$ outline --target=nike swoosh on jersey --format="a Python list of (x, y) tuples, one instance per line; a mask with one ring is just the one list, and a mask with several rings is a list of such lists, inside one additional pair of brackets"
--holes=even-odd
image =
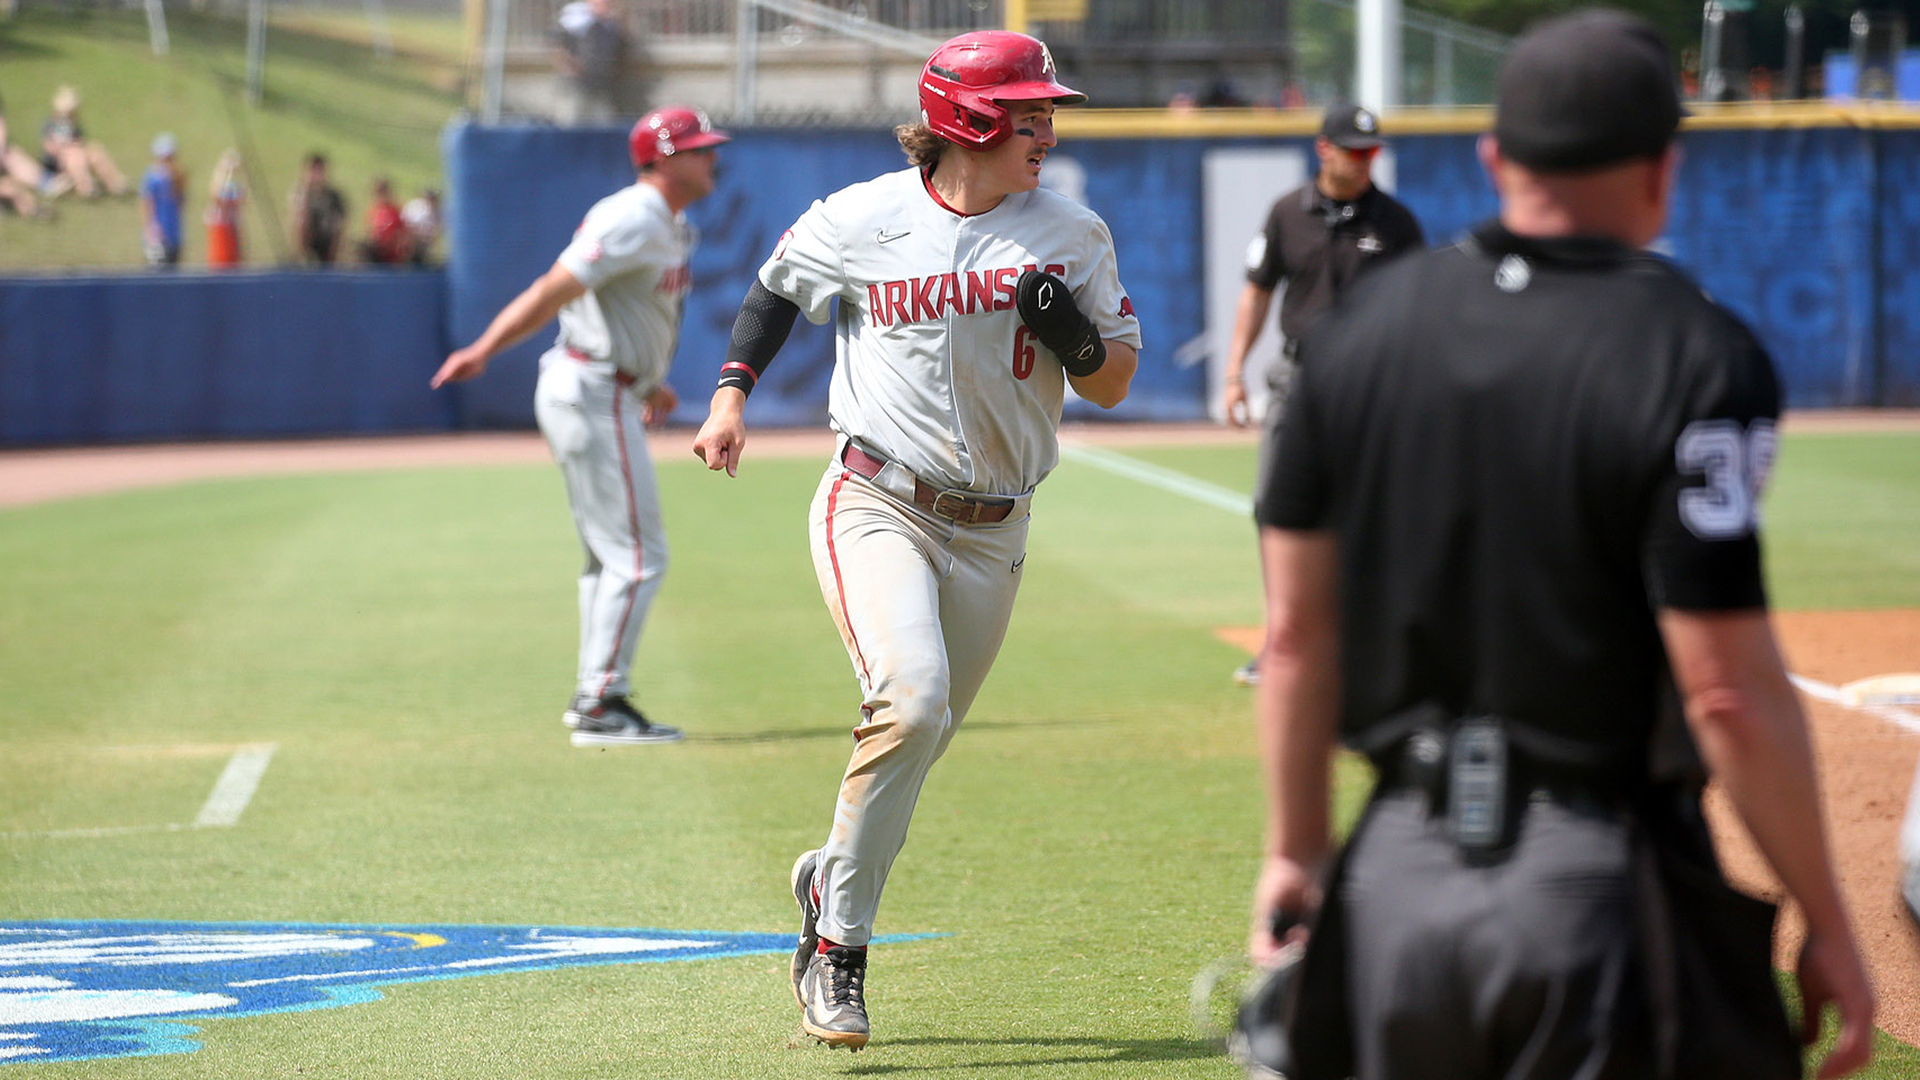
[(877, 242), (881, 244), (886, 244), (910, 234), (911, 230), (901, 230), (893, 233), (883, 229), (877, 232), (876, 237)]

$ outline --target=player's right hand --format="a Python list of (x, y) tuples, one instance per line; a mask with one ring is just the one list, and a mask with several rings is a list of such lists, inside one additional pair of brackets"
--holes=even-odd
[(736, 477), (740, 458), (746, 439), (745, 429), (741, 414), (741, 406), (744, 396), (737, 390), (724, 387), (715, 393), (709, 416), (702, 426), (693, 443), (693, 452), (712, 470), (725, 469), (730, 477)]
[(1237, 428), (1246, 428), (1250, 420), (1248, 399), (1243, 379), (1228, 375), (1225, 380), (1222, 396), (1222, 412), (1225, 422), (1230, 426)]
[(429, 382), (432, 389), (437, 389), (450, 382), (466, 381), (484, 373), (490, 359), (490, 353), (476, 345), (470, 345), (449, 355)]

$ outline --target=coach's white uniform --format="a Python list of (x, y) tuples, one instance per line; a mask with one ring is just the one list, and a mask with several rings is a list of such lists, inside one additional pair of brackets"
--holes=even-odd
[(682, 214), (673, 214), (660, 190), (634, 183), (593, 205), (558, 262), (589, 290), (560, 310), (557, 344), (542, 356), (535, 403), (538, 422), (564, 475), (570, 506), (587, 558), (578, 584), (581, 623), (577, 692), (596, 698), (628, 694), (632, 662), (646, 613), (659, 588), (668, 557), (653, 467), (641, 417), (644, 398), (664, 381), (676, 346), (682, 303), (691, 283), (687, 265), (698, 235)]
[[(1025, 268), (1040, 268), (1064, 280), (1103, 338), (1139, 347), (1138, 323), (1119, 280), (1110, 232), (1094, 212), (1045, 188), (1011, 194), (986, 213), (964, 216), (940, 203), (918, 170), (910, 168), (844, 189), (813, 206), (786, 234), (758, 276), (766, 289), (793, 301), (814, 324), (826, 322), (837, 299), (837, 364), (830, 387), (829, 417), (841, 443), (812, 503), (812, 551), (822, 592), (849, 652), (864, 697), (855, 750), (840, 789), (833, 828), (821, 855), (821, 936), (843, 945), (867, 945), (887, 873), (901, 846), (924, 778), (973, 700), (1004, 637), (1024, 559), (1030, 494), (1058, 462), (1057, 434), (1066, 379), (1060, 363), (1024, 326), (1015, 307), (1015, 283)], [(952, 494), (925, 506), (928, 490), (1003, 496), (1012, 508), (1002, 520), (963, 526), (934, 511), (960, 505)]]

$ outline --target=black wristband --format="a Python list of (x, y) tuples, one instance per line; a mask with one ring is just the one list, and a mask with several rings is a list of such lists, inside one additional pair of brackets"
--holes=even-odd
[(757, 373), (747, 364), (740, 362), (729, 362), (723, 365), (717, 384), (718, 388), (731, 387), (739, 389), (744, 394), (750, 394), (757, 382)]
[(1064, 369), (1071, 375), (1084, 378), (1097, 372), (1104, 364), (1107, 358), (1106, 345), (1089, 319), (1080, 337), (1073, 342), (1057, 344), (1043, 343), (1058, 356)]

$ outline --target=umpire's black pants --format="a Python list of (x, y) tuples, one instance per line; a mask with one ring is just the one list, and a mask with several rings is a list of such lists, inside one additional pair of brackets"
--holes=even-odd
[(1629, 827), (1624, 815), (1599, 809), (1575, 809), (1538, 797), (1524, 804), (1518, 844), (1504, 862), (1470, 866), (1429, 809), (1426, 794), (1408, 790), (1379, 796), (1353, 840), (1341, 895), (1346, 906), (1350, 998), (1359, 1080), (1639, 1080), (1655, 1071), (1634, 907)]

